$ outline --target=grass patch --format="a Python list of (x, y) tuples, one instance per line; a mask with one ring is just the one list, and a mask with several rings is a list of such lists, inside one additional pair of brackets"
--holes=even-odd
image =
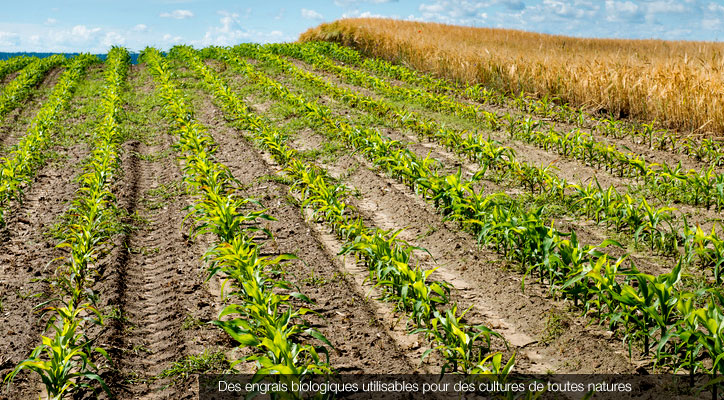
[(562, 335), (565, 331), (570, 325), (570, 321), (563, 316), (551, 310), (548, 315), (545, 328), (540, 339), (540, 343), (545, 344), (549, 344), (553, 342)]
[(170, 368), (166, 369), (154, 378), (157, 379), (170, 378), (174, 384), (180, 382), (184, 381), (194, 374), (221, 373), (227, 373), (232, 372), (231, 366), (225, 355), (222, 351), (211, 351), (207, 348), (204, 352), (198, 355), (189, 355), (180, 361), (174, 362)]
[(182, 186), (180, 181), (173, 181), (167, 184), (163, 184), (156, 188), (147, 190), (142, 201), (145, 207), (151, 210), (162, 208), (168, 205), (169, 200), (182, 194)]

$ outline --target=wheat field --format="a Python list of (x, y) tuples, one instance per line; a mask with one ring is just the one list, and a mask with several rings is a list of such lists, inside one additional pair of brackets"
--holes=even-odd
[(655, 120), (660, 126), (680, 130), (682, 134), (715, 137), (724, 135), (724, 76), (723, 44), (714, 42), (600, 39), (586, 39), (502, 29), (465, 27), (440, 24), (372, 18), (342, 19), (310, 29), (300, 36), (300, 41), (327, 40), (351, 46), (371, 55), (460, 82), (479, 83), (509, 93), (523, 92), (537, 96), (558, 97), (561, 101), (596, 112), (647, 121)]

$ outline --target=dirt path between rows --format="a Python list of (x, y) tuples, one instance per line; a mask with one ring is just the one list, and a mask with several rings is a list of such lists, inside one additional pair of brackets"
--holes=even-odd
[[(468, 315), (473, 323), (481, 322), (500, 331), (520, 351), (516, 369), (525, 372), (629, 372), (637, 368), (628, 362), (616, 340), (609, 338), (610, 334), (597, 327), (586, 327), (589, 322), (568, 311), (568, 303), (552, 301), (545, 288), (535, 285), (527, 285), (526, 293), (521, 293), (520, 275), (504, 271), (498, 255), (486, 250), (480, 250), (474, 240), (453, 223), (442, 223), (440, 216), (406, 187), (376, 173), (371, 165), (357, 156), (344, 155), (335, 161), (316, 161), (358, 190), (362, 197), (353, 201), (370, 223), (383, 229), (406, 228), (401, 237), (430, 251), (433, 257), (420, 257), (429, 266), (440, 266), (437, 276), (453, 283), (457, 290), (456, 297), (464, 307), (474, 303), (473, 311)], [(315, 134), (309, 129), (298, 131), (292, 145), (300, 151), (317, 149), (328, 139)], [(245, 85), (242, 80), (231, 86)]]
[[(134, 227), (116, 243), (116, 252), (102, 291), (119, 317), (112, 322), (110, 335), (104, 339), (114, 361), (114, 369), (107, 374), (115, 397), (121, 399), (191, 399), (196, 397), (196, 383), (194, 377), (181, 377), (177, 380), (158, 376), (189, 355), (199, 356), (207, 348), (211, 351), (232, 347), (218, 329), (205, 323), (217, 315), (219, 298), (205, 283), (202, 258), (207, 246), (203, 240), (193, 240), (187, 234), (188, 225), (182, 223), (186, 213), (183, 209), (192, 202), (181, 189), (182, 172), (170, 149), (174, 139), (168, 132), (168, 126), (159, 120), (158, 108), (146, 109), (139, 103), (129, 104), (130, 112), (150, 114), (149, 120), (131, 121), (132, 129), (145, 131), (148, 142), (133, 140), (124, 145), (123, 169), (125, 173), (119, 185), (119, 203), (129, 217), (125, 220)], [(137, 99), (152, 95), (154, 88), (147, 73), (140, 67), (134, 67), (129, 78), (131, 89), (138, 92)]]
[(334, 347), (331, 357), (331, 364), (337, 371), (345, 373), (411, 373), (419, 370), (419, 357), (415, 357), (417, 352), (422, 352), (419, 341), (411, 340), (401, 331), (391, 326), (390, 311), (376, 305), (375, 300), (366, 298), (368, 288), (360, 287), (355, 277), (350, 275), (348, 268), (354, 268), (354, 258), (342, 260), (336, 256), (340, 244), (325, 226), (305, 221), (296, 202), (290, 199), (287, 186), (279, 183), (272, 177), (281, 168), (240, 136), (240, 132), (228, 127), (217, 107), (213, 105), (209, 96), (197, 90), (194, 94), (194, 102), (198, 120), (208, 127), (219, 145), (217, 156), (220, 162), (228, 166), (233, 174), (244, 186), (244, 194), (258, 199), (273, 217), (278, 220), (268, 224), (274, 235), (274, 242), (264, 250), (271, 257), (284, 253), (294, 253), (300, 260), (291, 262), (287, 268), (287, 279), (299, 287), (300, 291), (311, 298), (315, 303), (311, 308), (321, 315), (308, 317), (312, 325), (330, 340)]
[[(33, 348), (39, 345), (47, 320), (33, 309), (46, 300), (51, 293), (48, 283), (40, 280), (54, 275), (54, 266), (49, 264), (64, 253), (55, 249), (56, 241), (49, 233), (67, 207), (67, 202), (73, 198), (77, 185), (74, 179), (80, 173), (79, 164), (88, 154), (87, 145), (77, 144), (67, 148), (55, 149), (68, 157), (49, 164), (38, 173), (35, 182), (25, 194), (23, 203), (13, 207), (5, 228), (0, 231), (0, 322), (0, 334), (3, 338), (0, 342), (0, 376), (4, 376), (29, 355)], [(0, 399), (31, 398), (40, 393), (39, 379), (27, 371), (20, 374), (9, 388), (0, 390)]]

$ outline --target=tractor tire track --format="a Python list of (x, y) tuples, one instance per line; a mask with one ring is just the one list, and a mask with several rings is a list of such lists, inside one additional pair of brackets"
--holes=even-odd
[[(193, 377), (178, 381), (159, 378), (162, 373), (187, 356), (200, 353), (203, 348), (227, 344), (217, 334), (217, 329), (201, 323), (215, 317), (218, 301), (205, 283), (202, 271), (203, 241), (195, 242), (188, 237), (183, 222), (186, 207), (190, 202), (186, 195), (172, 191), (183, 177), (180, 168), (168, 151), (173, 141), (165, 124), (152, 124), (136, 127), (143, 130), (154, 129), (150, 144), (137, 141), (128, 144), (123, 166), (125, 172), (121, 202), (135, 226), (122, 240), (123, 244), (113, 278), (115, 289), (110, 304), (117, 304), (120, 317), (114, 325), (114, 332), (110, 340), (116, 370), (109, 374), (115, 397), (121, 399), (170, 399), (195, 398), (196, 384)], [(132, 69), (132, 86), (147, 96), (154, 90), (147, 73), (140, 74), (140, 66)], [(189, 318), (199, 324), (188, 324)], [(158, 113), (157, 109), (148, 112)]]

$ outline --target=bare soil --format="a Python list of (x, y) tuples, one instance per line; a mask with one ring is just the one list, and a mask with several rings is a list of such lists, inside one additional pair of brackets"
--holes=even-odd
[[(420, 261), (429, 266), (440, 267), (433, 276), (453, 283), (456, 289), (455, 298), (462, 308), (474, 306), (468, 317), (473, 324), (482, 323), (499, 331), (518, 354), (515, 370), (533, 373), (562, 372), (632, 372), (637, 366), (629, 362), (619, 341), (599, 327), (589, 326), (590, 322), (569, 311), (570, 306), (564, 302), (552, 301), (545, 288), (527, 282), (525, 294), (521, 290), (521, 279), (518, 273), (505, 271), (505, 264), (498, 255), (479, 247), (471, 236), (452, 223), (443, 223), (439, 215), (408, 188), (384, 176), (368, 162), (353, 154), (345, 154), (333, 161), (314, 161), (360, 193), (360, 198), (350, 200), (362, 213), (369, 225), (384, 229), (406, 228), (400, 237), (429, 251), (430, 255), (420, 255)], [(311, 129), (297, 130), (291, 145), (299, 151), (315, 149), (330, 139), (314, 133)], [(546, 326), (550, 318), (562, 318), (563, 332), (546, 333), (556, 328)], [(424, 157), (431, 149), (416, 143), (409, 144)], [(231, 87), (240, 87), (249, 83), (238, 79)], [(441, 155), (444, 150), (432, 149)]]
[[(29, 355), (33, 348), (40, 344), (40, 335), (44, 331), (47, 320), (36, 307), (49, 299), (52, 294), (46, 279), (54, 275), (53, 259), (64, 255), (55, 248), (56, 242), (50, 233), (67, 207), (67, 203), (73, 198), (78, 184), (73, 180), (80, 172), (81, 162), (88, 154), (88, 146), (84, 143), (64, 142), (52, 147), (52, 153), (56, 155), (47, 165), (39, 170), (33, 184), (25, 190), (22, 202), (11, 204), (6, 225), (0, 232), (0, 298), (2, 306), (0, 313), (0, 329), (3, 339), (0, 343), (0, 375), (4, 376)], [(30, 397), (39, 390), (39, 382), (28, 379), (29, 374), (20, 374), (10, 388), (0, 391), (0, 399), (11, 398), (18, 394), (26, 394)], [(61, 131), (73, 122), (66, 120), (61, 123)], [(77, 99), (71, 103), (71, 107), (78, 107)]]
[(393, 322), (389, 310), (376, 306), (374, 301), (366, 299), (367, 288), (361, 286), (348, 269), (356, 269), (355, 262), (349, 263), (336, 257), (340, 245), (324, 226), (307, 221), (301, 213), (298, 205), (289, 196), (288, 187), (275, 181), (272, 177), (280, 168), (251, 144), (241, 137), (239, 132), (227, 126), (220, 111), (211, 101), (208, 95), (197, 92), (195, 104), (199, 121), (210, 128), (219, 146), (217, 154), (218, 160), (228, 167), (245, 188), (245, 195), (258, 199), (276, 220), (268, 224), (274, 235), (274, 241), (268, 250), (271, 256), (284, 253), (293, 253), (300, 259), (288, 265), (286, 278), (299, 287), (301, 292), (310, 297), (315, 303), (311, 308), (321, 315), (309, 318), (313, 325), (330, 340), (335, 349), (331, 356), (335, 368), (342, 372), (365, 373), (385, 373), (402, 372), (411, 373), (418, 370), (418, 359), (408, 357), (409, 350), (420, 350), (419, 340), (411, 340), (399, 330), (391, 330), (387, 327)]

